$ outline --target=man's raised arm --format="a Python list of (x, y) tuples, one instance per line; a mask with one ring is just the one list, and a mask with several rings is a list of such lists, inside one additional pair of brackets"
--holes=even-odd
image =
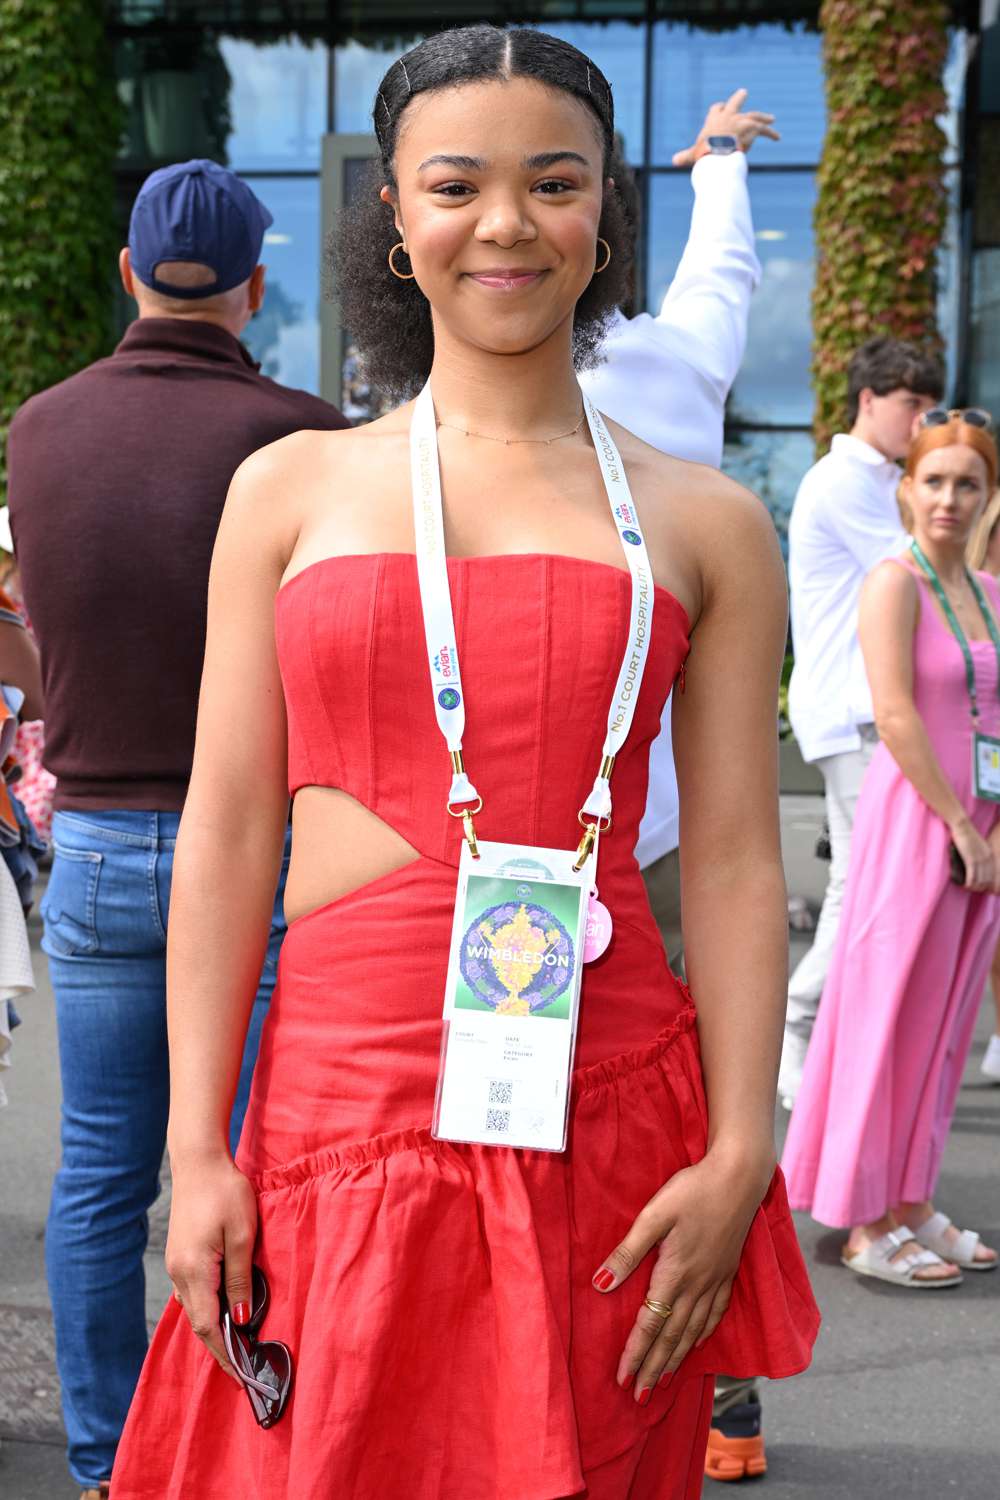
[[(673, 156), (675, 166), (691, 165), (695, 200), (688, 241), (676, 273), (656, 315), (642, 314), (629, 320), (619, 313), (608, 334), (605, 363), (582, 378), (589, 395), (603, 411), (666, 451), (718, 465), (721, 459), (723, 410), (745, 349), (750, 298), (760, 278), (747, 183), (746, 153), (759, 135), (778, 140), (771, 114), (743, 109), (747, 90), (737, 90), (726, 102), (713, 104), (694, 144)], [(688, 452), (674, 429), (679, 423), (697, 429), (698, 440)]]

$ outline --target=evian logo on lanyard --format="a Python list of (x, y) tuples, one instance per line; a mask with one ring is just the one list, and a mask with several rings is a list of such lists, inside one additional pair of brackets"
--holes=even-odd
[[(428, 382), (415, 401), (411, 425), (411, 474), (418, 577), (436, 719), (451, 757), (453, 775), (448, 801), (448, 812), (463, 818), (472, 856), (478, 855), (472, 815), (482, 807), (482, 798), (467, 777), (462, 756), (465, 710), (457, 645), (441, 645), (457, 641), (448, 578), (436, 422), (431, 388)], [(594, 846), (598, 831), (610, 827), (612, 808), (610, 782), (614, 761), (629, 734), (648, 656), (654, 600), (652, 572), (645, 541), (618, 451), (601, 415), (581, 392), (613, 519), (621, 541), (631, 579), (629, 634), (610, 707), (599, 772), (578, 817), (584, 828), (576, 868), (581, 868)]]
[(443, 678), (452, 677), (457, 671), (457, 652), (454, 647), (442, 646), (439, 652), (435, 655), (433, 665)]

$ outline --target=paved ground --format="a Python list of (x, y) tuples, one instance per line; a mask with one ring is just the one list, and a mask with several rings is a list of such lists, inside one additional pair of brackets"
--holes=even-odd
[[(801, 1218), (799, 1230), (825, 1320), (813, 1367), (803, 1378), (766, 1387), (764, 1395), (770, 1474), (745, 1488), (774, 1500), (869, 1500), (996, 1500), (1000, 1490), (1000, 1447), (997, 1436), (997, 1394), (1000, 1389), (1000, 1275), (968, 1276), (960, 1289), (917, 1296), (852, 1277), (839, 1266), (840, 1237)], [(0, 1497), (4, 1500), (77, 1500), (65, 1472), (42, 1255), (43, 1224), (57, 1148), (58, 1082), (51, 994), (45, 982), (45, 959), (38, 957), (39, 992), (24, 1009), (25, 1023), (15, 1036), (15, 1065), (6, 1078), (11, 1105), (0, 1117), (0, 1439)], [(980, 1082), (977, 1070), (991, 1020), (985, 1006), (948, 1150), (938, 1202), (955, 1218), (1000, 1243), (1000, 1179), (997, 1172), (1000, 1090)], [(793, 891), (818, 898), (826, 871), (811, 855), (822, 810), (816, 797), (790, 797), (782, 803), (788, 882)], [(166, 1213), (166, 1193), (154, 1213), (148, 1268), (150, 1317), (155, 1318), (167, 1295), (161, 1256)], [(707, 1482), (706, 1497), (723, 1499), (724, 1488)]]

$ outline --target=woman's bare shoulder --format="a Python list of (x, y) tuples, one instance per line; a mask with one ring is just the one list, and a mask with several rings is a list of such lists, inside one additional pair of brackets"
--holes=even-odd
[(409, 429), (401, 417), (401, 410), (396, 410), (383, 417), (362, 426), (331, 430), (304, 429), (276, 440), (251, 454), (237, 470), (241, 488), (254, 489), (322, 473), (336, 472), (355, 463), (372, 463), (376, 449), (397, 446)]
[(260, 448), (243, 461), (233, 477), (226, 506), (228, 524), (256, 527), (263, 539), (271, 539), (288, 559), (304, 526), (313, 524), (318, 513), (333, 517), (341, 506), (350, 505), (371, 479), (395, 461), (404, 461), (407, 426), (396, 411), (363, 427), (334, 430), (300, 430)]
[(641, 491), (640, 505), (644, 494), (647, 511), (651, 503), (656, 514), (674, 512), (683, 515), (685, 520), (701, 521), (712, 527), (722, 520), (738, 519), (742, 512), (755, 519), (763, 508), (760, 501), (747, 489), (712, 466), (664, 452), (648, 444), (628, 430), (613, 423), (620, 451), (634, 488)]
[(662, 503), (655, 509), (675, 526), (680, 526), (690, 539), (708, 570), (731, 556), (736, 560), (764, 552), (776, 556), (780, 550), (772, 517), (758, 495), (712, 466), (658, 454), (658, 488)]
[(919, 598), (919, 575), (904, 554), (883, 559), (869, 571), (862, 586), (862, 591), (868, 598), (904, 601)]
[(921, 594), (918, 575), (905, 556), (883, 559), (867, 575), (861, 589), (859, 604), (859, 626), (864, 640), (870, 625), (882, 631), (894, 626), (908, 633), (914, 628), (921, 610)]

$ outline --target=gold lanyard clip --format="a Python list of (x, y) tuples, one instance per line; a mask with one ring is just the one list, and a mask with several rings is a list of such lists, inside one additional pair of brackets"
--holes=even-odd
[(480, 858), (475, 827), (471, 811), (465, 810), (462, 814), (464, 834), (468, 844), (471, 856), (474, 860)]
[(579, 844), (573, 867), (574, 871), (580, 871), (593, 850), (597, 834), (597, 824), (587, 822), (584, 826), (584, 832)]

